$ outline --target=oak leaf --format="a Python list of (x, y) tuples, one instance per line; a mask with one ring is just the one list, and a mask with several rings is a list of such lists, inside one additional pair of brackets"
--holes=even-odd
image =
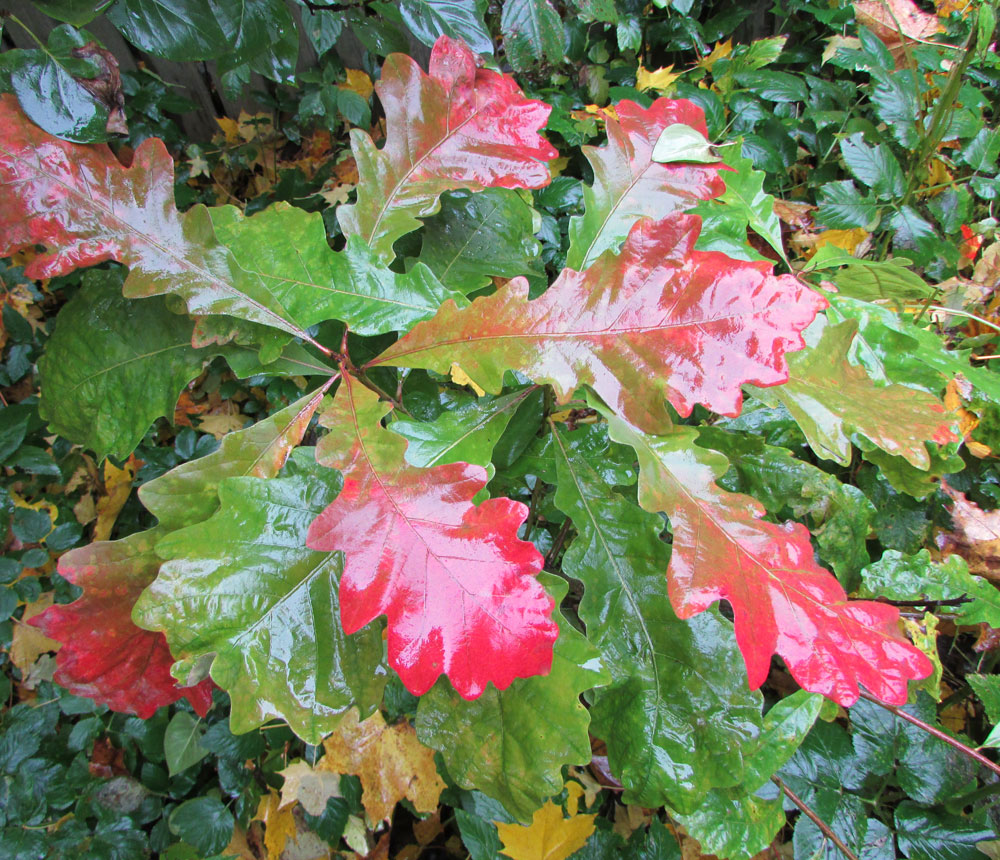
[(344, 489), (309, 528), (308, 547), (322, 551), (343, 550), (346, 561), (340, 587), (340, 611), (344, 631), (353, 633), (383, 613), (388, 617), (388, 660), (414, 695), (424, 694), (443, 673), (465, 699), (476, 698), (490, 681), (504, 690), (515, 678), (547, 673), (558, 628), (550, 617), (553, 605), (535, 576), (544, 561), (534, 545), (515, 537), (528, 512), (525, 505), (505, 498), (489, 499), (477, 507), (470, 501), (488, 481), (485, 468), (460, 462), (423, 469), (406, 464), (406, 440), (379, 425), (390, 407), (346, 374), (332, 406), (321, 415), (321, 424), (331, 430), (317, 446), (317, 462), (343, 472)]
[(611, 438), (634, 447), (640, 463), (639, 502), (646, 510), (667, 514), (674, 537), (667, 574), (670, 596), (679, 617), (690, 618), (718, 600), (727, 600), (733, 609), (736, 639), (746, 663), (750, 687), (759, 687), (768, 675), (772, 653), (781, 655), (793, 677), (805, 689), (822, 694), (847, 707), (858, 700), (860, 683), (877, 698), (897, 706), (907, 702), (907, 682), (929, 675), (933, 668), (926, 656), (903, 638), (898, 629), (899, 610), (883, 603), (849, 600), (835, 576), (816, 565), (808, 528), (798, 523), (773, 524), (762, 519), (764, 507), (751, 497), (722, 490), (716, 482), (730, 467), (726, 456), (696, 446), (696, 429), (676, 426), (668, 435), (653, 437), (608, 414)]
[(351, 141), (360, 176), (357, 204), (339, 208), (337, 217), (346, 236), (360, 235), (382, 261), (392, 261), (394, 240), (420, 226), (419, 219), (437, 212), (441, 192), (458, 189), (480, 190), (487, 187), (536, 188), (547, 185), (551, 178), (546, 163), (559, 153), (539, 133), (552, 109), (542, 102), (525, 98), (513, 78), (478, 66), (477, 56), (461, 42), (442, 35), (433, 47), (427, 75), (410, 56), (394, 53), (386, 59), (376, 88), (386, 116), (386, 144), (380, 151), (364, 131), (352, 130)]
[(538, 299), (528, 300), (528, 281), (517, 277), (493, 295), (478, 299), (464, 310), (447, 301), (434, 318), (417, 326), (373, 362), (448, 372), (455, 361), (485, 391), (499, 392), (507, 369), (553, 385), (560, 403), (567, 402), (582, 385), (590, 385), (616, 412), (649, 431), (671, 425), (666, 400), (684, 417), (699, 403), (723, 415), (738, 415), (742, 401), (740, 386), (751, 381), (768, 387), (788, 380), (785, 353), (804, 346), (800, 333), (827, 303), (792, 276), (772, 276), (770, 263), (739, 262), (719, 253), (693, 250), (702, 223), (697, 216), (674, 214), (660, 221), (642, 220), (633, 227), (619, 256), (609, 251), (583, 273), (566, 269)]
[(321, 761), (323, 768), (334, 772), (354, 774), (360, 778), (363, 787), (362, 802), (370, 821), (378, 822), (390, 816), (396, 804), (404, 798), (410, 801), (418, 812), (429, 813), (437, 809), (440, 793), (447, 787), (436, 771), (433, 751), (419, 742), (413, 727), (406, 721), (389, 726), (378, 711), (363, 722), (359, 722), (357, 712), (352, 710), (345, 715), (337, 729), (324, 741), (325, 757)]

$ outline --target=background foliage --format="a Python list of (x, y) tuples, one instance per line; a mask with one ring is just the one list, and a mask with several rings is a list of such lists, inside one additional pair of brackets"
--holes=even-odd
[[(825, 329), (808, 332), (816, 351), (789, 356), (798, 388), (835, 387), (844, 414), (833, 424), (795, 400), (795, 386), (751, 390), (741, 415), (725, 419), (696, 406), (686, 432), (717, 459), (721, 488), (757, 498), (771, 521), (807, 525), (817, 555), (851, 595), (895, 603), (913, 640), (936, 664), (902, 711), (994, 758), (1000, 719), (997, 429), (1000, 392), (989, 358), (998, 352), (998, 83), (991, 5), (947, 0), (934, 8), (894, 2), (740, 4), (617, 0), (325, 3), (47, 0), (33, 5), (52, 19), (50, 32), (28, 33), (17, 10), (4, 20), (3, 86), (45, 132), (80, 143), (110, 141), (123, 163), (151, 135), (164, 139), (175, 162), (176, 207), (215, 206), (209, 232), (236, 244), (244, 215), (261, 217), (240, 254), (285, 240), (265, 220), (289, 205), (301, 211), (297, 250), (346, 247), (334, 206), (360, 201), (349, 129), (384, 137), (387, 107), (372, 90), (392, 52), (425, 58), (441, 34), (462, 39), (552, 108), (544, 133), (559, 151), (552, 182), (534, 191), (451, 192), (418, 233), (373, 244), (421, 301), (410, 322), (522, 274), (534, 299), (561, 269), (591, 263), (600, 251), (580, 243), (599, 200), (600, 161), (582, 146), (603, 146), (622, 99), (646, 108), (661, 94), (694, 102), (725, 165), (725, 192), (688, 208), (704, 220), (697, 247), (748, 261), (768, 260), (830, 290)], [(486, 398), (463, 375), (412, 370), (398, 394), (410, 414), (392, 422), (416, 467), (459, 460), (489, 468), (490, 494), (523, 501), (531, 510), (522, 534), (547, 558), (543, 585), (557, 599), (564, 700), (590, 692), (591, 749), (545, 725), (548, 693), (516, 680), (531, 762), (490, 764), (454, 755), (490, 732), (489, 715), (440, 684), (417, 702), (395, 675), (375, 677), (383, 718), (360, 725), (350, 716), (324, 744), (305, 744), (309, 726), (229, 724), (230, 697), (217, 687), (139, 717), (114, 712), (53, 683), (59, 644), (26, 621), (80, 593), (55, 567), (66, 551), (151, 527), (156, 477), (215, 451), (238, 430), (277, 414), (315, 388), (309, 352), (286, 352), (281, 367), (234, 346), (203, 367), (187, 317), (167, 315), (167, 299), (123, 299), (124, 268), (113, 263), (56, 277), (29, 277), (34, 250), (4, 260), (0, 433), (4, 551), (0, 567), (3, 717), (0, 726), (0, 857), (438, 857), (658, 857), (837, 856), (830, 829), (859, 858), (999, 857), (998, 775), (912, 723), (866, 699), (846, 709), (803, 692), (776, 660), (762, 689), (767, 710), (741, 785), (710, 789), (696, 808), (661, 807), (663, 786), (625, 794), (604, 744), (632, 730), (620, 700), (598, 691), (614, 671), (615, 631), (648, 623), (626, 615), (605, 634), (580, 591), (609, 569), (606, 523), (629, 525), (611, 557), (636, 557), (635, 534), (651, 567), (630, 574), (661, 589), (668, 556), (663, 519), (633, 504), (643, 496), (629, 437), (584, 404), (561, 411), (546, 392), (520, 383)], [(107, 20), (138, 52), (183, 63), (209, 62), (226, 98), (252, 97), (254, 110), (218, 118), (214, 138), (194, 141), (182, 129), (186, 92), (141, 69), (123, 74), (85, 30)], [(107, 399), (100, 386), (48, 403), (38, 390), (75, 392), (93, 374), (64, 331), (119, 331), (124, 351), (191, 350), (185, 364), (151, 361), (109, 384), (128, 396)], [(670, 679), (690, 691), (690, 713), (706, 722), (740, 673), (728, 710), (755, 710), (722, 613), (698, 615), (700, 642), (715, 642), (720, 673), (702, 688), (680, 673)], [(906, 416), (923, 397), (941, 398), (964, 434), (961, 445), (908, 446), (891, 414), (875, 414), (866, 400), (868, 379)], [(351, 317), (351, 357), (360, 364), (392, 343), (367, 306)], [(705, 786), (733, 764), (701, 737), (643, 739), (645, 745), (696, 749)], [(317, 513), (336, 494), (298, 454), (282, 476), (310, 480)], [(239, 509), (257, 490), (247, 477), (216, 516), (251, 530)], [(311, 339), (336, 346), (343, 328), (305, 321)], [(664, 595), (644, 605), (655, 626), (673, 618)], [(319, 61), (307, 69), (296, 64), (302, 34)], [(182, 391), (179, 401), (147, 402), (146, 390)], [(585, 670), (598, 644), (606, 665)], [(398, 379), (371, 374), (392, 395)], [(586, 505), (610, 486), (596, 515)], [(184, 533), (210, 547), (217, 535)]]

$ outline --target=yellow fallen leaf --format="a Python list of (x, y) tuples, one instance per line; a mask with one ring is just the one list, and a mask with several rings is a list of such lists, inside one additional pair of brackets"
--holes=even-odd
[(73, 508), (74, 516), (81, 525), (86, 525), (96, 519), (97, 513), (95, 501), (92, 495), (88, 493), (80, 498)]
[(328, 799), (332, 797), (340, 797), (340, 778), (339, 774), (310, 766), (307, 762), (300, 760), (294, 762), (279, 773), (285, 780), (281, 790), (281, 809), (290, 806), (296, 802), (300, 803), (305, 811), (314, 816), (319, 816), (325, 811)]
[(613, 830), (627, 840), (636, 829), (648, 827), (652, 820), (653, 811), (636, 805), (626, 805), (622, 806), (616, 806), (615, 810)]
[(439, 796), (446, 786), (436, 771), (433, 751), (418, 742), (415, 729), (406, 721), (389, 726), (378, 711), (363, 722), (359, 722), (357, 709), (352, 709), (343, 718), (337, 729), (324, 742), (326, 755), (317, 766), (333, 772), (354, 774), (360, 778), (363, 788), (362, 803), (371, 821), (376, 822), (389, 817), (398, 801), (407, 798), (418, 812), (430, 813), (437, 809)]
[(12, 640), (9, 651), (10, 660), (25, 676), (41, 654), (51, 651), (58, 651), (62, 644), (46, 636), (38, 629), (25, 622), (47, 609), (53, 602), (53, 594), (49, 592), (41, 595), (37, 600), (25, 605), (23, 615), (20, 621), (14, 624)]
[(559, 176), (568, 165), (570, 161), (568, 157), (563, 156), (552, 160), (548, 163), (550, 175), (553, 178)]
[(828, 244), (833, 245), (853, 255), (865, 243), (869, 240), (870, 234), (862, 228), (853, 228), (841, 230), (828, 230), (818, 233), (808, 233), (802, 232), (794, 234), (791, 239), (792, 246), (807, 260), (813, 256), (818, 249)]
[(963, 19), (967, 18), (970, 12), (974, 7), (972, 0), (935, 0), (935, 4), (937, 15), (941, 18), (947, 18), (955, 12), (958, 12)]
[(242, 430), (246, 423), (246, 417), (237, 411), (207, 415), (201, 418), (198, 425), (198, 429), (209, 434), (220, 440), (231, 432)]
[(238, 145), (240, 141), (239, 132), (239, 126), (236, 121), (228, 117), (216, 117), (215, 121), (223, 132), (226, 143), (233, 146)]
[(575, 814), (577, 802), (584, 789), (577, 783), (571, 782), (566, 785), (571, 792), (567, 805), (572, 810), (568, 818), (564, 817), (561, 806), (548, 801), (534, 813), (532, 823), (526, 826), (495, 822), (503, 845), (502, 853), (515, 860), (564, 860), (583, 846), (594, 831), (596, 814)]
[(859, 50), (861, 47), (861, 42), (859, 38), (839, 35), (835, 35), (826, 39), (827, 44), (821, 56), (821, 65), (826, 63), (833, 59), (839, 49), (843, 48), (847, 50)]
[(222, 856), (229, 857), (235, 856), (242, 860), (257, 860), (257, 857), (250, 846), (247, 839), (246, 831), (237, 824), (234, 829), (232, 838), (227, 846), (222, 852)]
[(945, 163), (939, 158), (933, 158), (928, 167), (928, 174), (925, 187), (918, 190), (918, 193), (922, 196), (935, 196), (945, 191), (944, 187), (933, 187), (936, 186), (944, 186), (952, 182), (953, 178)]
[(280, 860), (282, 853), (289, 838), (295, 839), (297, 833), (295, 820), (291, 808), (282, 809), (279, 795), (272, 789), (267, 796), (261, 798), (256, 812), (252, 820), (262, 821), (265, 827), (264, 842), (267, 852), (268, 860)]
[(670, 89), (675, 81), (680, 78), (682, 73), (673, 73), (673, 65), (650, 71), (640, 65), (637, 72), (637, 81), (636, 88), (641, 91), (652, 89), (662, 93)]
[(450, 371), (450, 375), (453, 381), (458, 385), (471, 387), (478, 397), (482, 397), (486, 392), (464, 372), (457, 362), (453, 362)]
[(373, 92), (373, 84), (371, 79), (363, 70), (355, 69), (346, 69), (346, 79), (345, 83), (337, 85), (340, 89), (344, 89), (356, 93), (367, 101)]
[(104, 494), (99, 497), (96, 504), (96, 522), (93, 535), (93, 541), (104, 541), (109, 539), (118, 515), (130, 495), (138, 462), (132, 454), (122, 469), (118, 469), (109, 460), (105, 461), (103, 470)]
[(586, 768), (570, 767), (569, 772), (571, 776), (582, 784), (584, 791), (584, 802), (587, 807), (592, 806), (597, 797), (604, 788), (591, 774)]
[(716, 62), (731, 55), (733, 48), (731, 37), (724, 42), (717, 42), (711, 53), (697, 60), (695, 65), (708, 71), (711, 71)]
[(272, 114), (265, 112), (260, 112), (252, 115), (241, 109), (238, 120), (238, 134), (243, 141), (250, 142), (260, 137), (267, 137), (274, 131)]

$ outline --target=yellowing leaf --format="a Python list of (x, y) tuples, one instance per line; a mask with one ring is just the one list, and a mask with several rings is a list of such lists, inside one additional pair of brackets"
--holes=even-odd
[(41, 654), (51, 651), (58, 651), (61, 643), (47, 637), (38, 629), (25, 622), (47, 609), (53, 602), (53, 594), (49, 592), (41, 595), (37, 600), (25, 605), (23, 615), (20, 621), (15, 623), (9, 654), (12, 662), (25, 676)]
[(717, 42), (714, 48), (710, 54), (697, 60), (695, 65), (708, 71), (711, 71), (716, 62), (731, 55), (733, 48), (732, 39), (728, 39), (724, 42)]
[(919, 621), (908, 618), (903, 619), (904, 626), (913, 644), (926, 654), (933, 664), (934, 668), (931, 674), (915, 684), (916, 688), (925, 690), (938, 702), (941, 697), (940, 685), (943, 673), (943, 667), (941, 662), (937, 645), (937, 626), (940, 620), (930, 612), (925, 612), (923, 619)]
[(935, 0), (935, 4), (937, 15), (941, 18), (948, 18), (953, 12), (959, 12), (963, 19), (967, 18), (970, 12), (974, 7), (972, 0)]
[(663, 93), (670, 89), (674, 82), (684, 73), (673, 73), (673, 65), (650, 71), (640, 65), (637, 72), (637, 79), (636, 88), (642, 91), (651, 89)]
[(303, 809), (311, 815), (318, 816), (324, 812), (329, 798), (340, 797), (340, 775), (318, 767), (314, 768), (304, 761), (298, 760), (278, 773), (285, 779), (281, 792), (281, 808), (283, 809), (297, 802), (301, 803)]
[(835, 35), (826, 39), (827, 45), (822, 54), (821, 65), (829, 62), (836, 54), (839, 48), (843, 48), (849, 50), (858, 50), (862, 47), (859, 37)]
[(564, 156), (554, 159), (549, 162), (549, 167), (550, 175), (554, 178), (560, 175), (569, 163), (569, 158)]
[(795, 233), (791, 240), (792, 246), (806, 259), (810, 259), (823, 245), (833, 245), (853, 255), (863, 244), (869, 240), (870, 234), (862, 228), (828, 230), (817, 233)]
[(945, 188), (936, 186), (943, 186), (952, 182), (953, 178), (945, 163), (940, 158), (934, 158), (930, 163), (928, 167), (928, 174), (925, 187), (918, 192), (923, 196), (936, 196), (942, 192)]
[[(495, 822), (504, 847), (502, 853), (516, 860), (564, 860), (583, 846), (594, 831), (596, 814), (586, 815), (571, 814), (568, 818), (564, 818), (561, 806), (548, 801), (535, 813), (531, 824), (526, 826)], [(579, 797), (583, 790), (579, 783), (569, 782), (567, 787), (571, 793), (566, 805), (575, 813)]]
[(261, 112), (251, 115), (241, 109), (238, 120), (238, 135), (244, 142), (250, 142), (260, 137), (268, 137), (274, 132), (273, 119), (271, 113)]
[(239, 132), (239, 124), (234, 120), (227, 117), (216, 117), (215, 120), (224, 134), (226, 144), (233, 145), (238, 145), (240, 141)]
[(281, 801), (278, 794), (273, 790), (266, 796), (261, 798), (256, 812), (252, 820), (262, 821), (265, 827), (264, 842), (267, 853), (268, 860), (279, 860), (290, 836), (294, 841), (297, 832), (296, 825), (291, 808), (281, 809)]
[(371, 821), (376, 822), (388, 817), (399, 800), (407, 798), (417, 811), (429, 813), (436, 810), (439, 796), (445, 785), (436, 771), (433, 752), (418, 741), (413, 727), (406, 721), (388, 726), (379, 711), (359, 724), (357, 710), (353, 709), (345, 715), (336, 731), (323, 742), (327, 754), (321, 763), (325, 769), (358, 775), (363, 786), (362, 803)]
[(478, 397), (482, 397), (486, 392), (463, 371), (457, 362), (451, 364), (450, 374), (451, 378), (457, 385), (471, 387)]
[(582, 784), (584, 791), (584, 802), (587, 807), (591, 806), (595, 801), (599, 793), (604, 790), (604, 786), (599, 783), (590, 773), (586, 768), (570, 767), (569, 772), (571, 776)]
[(28, 502), (15, 491), (9, 491), (9, 495), (15, 507), (36, 511), (44, 511), (48, 513), (53, 528), (58, 516), (58, 509), (54, 503), (46, 500), (42, 500), (32, 503)]
[(220, 440), (231, 432), (242, 430), (246, 424), (246, 416), (242, 415), (234, 404), (230, 404), (229, 408), (221, 410), (217, 413), (204, 416), (200, 420), (198, 429), (211, 435)]
[(341, 89), (347, 90), (356, 93), (364, 99), (368, 100), (373, 92), (373, 84), (371, 79), (364, 71), (356, 69), (346, 69), (346, 82), (337, 86)]
[(121, 470), (106, 460), (104, 464), (104, 494), (96, 501), (96, 521), (93, 537), (93, 541), (104, 541), (109, 539), (118, 515), (130, 495), (136, 470), (141, 463), (132, 455)]

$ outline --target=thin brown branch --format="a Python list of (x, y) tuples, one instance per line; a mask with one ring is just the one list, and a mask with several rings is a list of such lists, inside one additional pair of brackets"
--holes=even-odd
[(821, 820), (815, 812), (791, 790), (787, 786), (779, 777), (772, 776), (772, 780), (782, 791), (817, 827), (841, 852), (849, 860), (860, 860), (857, 856), (850, 850), (825, 822)]

